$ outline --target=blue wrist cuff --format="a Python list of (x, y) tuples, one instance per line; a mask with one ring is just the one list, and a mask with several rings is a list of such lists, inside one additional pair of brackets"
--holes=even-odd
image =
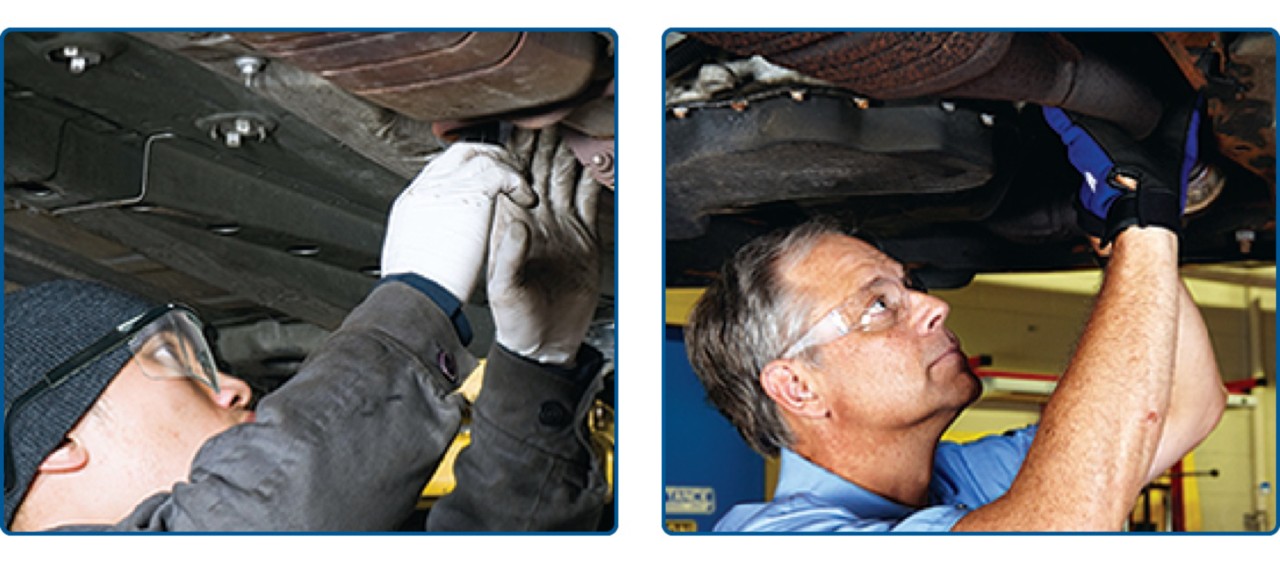
[(474, 336), (468, 321), (462, 309), (462, 303), (447, 290), (435, 282), (415, 273), (400, 273), (385, 277), (378, 282), (378, 286), (388, 282), (402, 282), (419, 291), (432, 300), (450, 319), (461, 342), (464, 346), (469, 344)]

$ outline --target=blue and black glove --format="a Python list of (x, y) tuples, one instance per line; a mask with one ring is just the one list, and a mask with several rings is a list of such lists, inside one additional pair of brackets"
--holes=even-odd
[[(1135, 140), (1118, 127), (1106, 121), (1067, 112), (1058, 108), (1046, 107), (1042, 110), (1047, 123), (1059, 135), (1066, 146), (1069, 160), (1084, 177), (1077, 203), (1080, 226), (1090, 235), (1101, 239), (1104, 248), (1121, 232), (1131, 226), (1159, 226), (1177, 233), (1181, 231), (1182, 216), (1186, 201), (1186, 186), (1192, 169), (1198, 158), (1198, 132), (1200, 120), (1197, 102), (1168, 112), (1160, 128), (1166, 134), (1154, 136), (1143, 144)], [(1119, 181), (1124, 176), (1137, 185), (1136, 189)]]

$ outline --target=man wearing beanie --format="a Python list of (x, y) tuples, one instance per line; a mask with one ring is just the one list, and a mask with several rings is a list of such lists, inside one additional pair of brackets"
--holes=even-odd
[(487, 357), (483, 390), (470, 409), (472, 443), (455, 461), (456, 490), (435, 504), (425, 527), (439, 531), (594, 530), (607, 493), (602, 469), (584, 436), (583, 417), (599, 383), (600, 354), (582, 343), (598, 297), (599, 261), (594, 216), (599, 187), (586, 178), (552, 128), (539, 132), (518, 131), (510, 148), (459, 142), (427, 166), (393, 204), (383, 249), (382, 280), (290, 381), (248, 411), (249, 391), (244, 383), (216, 370), (194, 313), (180, 305), (151, 303), (116, 289), (84, 281), (55, 281), (5, 296), (5, 530), (286, 531), (393, 531), (411, 514), (419, 494), (459, 428), (468, 403), (456, 390), (478, 363), (464, 348), (472, 333), (460, 306), (468, 300), (488, 255), (487, 291), (496, 326), (495, 342)]

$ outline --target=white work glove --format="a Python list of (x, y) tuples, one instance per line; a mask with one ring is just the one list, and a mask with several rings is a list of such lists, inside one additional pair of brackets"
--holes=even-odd
[(600, 188), (582, 168), (567, 145), (562, 144), (555, 127), (538, 131), (518, 130), (511, 143), (512, 154), (529, 164), (533, 189), (539, 201), (533, 208), (522, 208), (507, 201), (500, 201), (496, 215), (489, 259), (487, 292), (495, 322), (497, 342), (512, 352), (541, 363), (570, 366), (585, 336), (599, 299), (600, 259), (595, 217)]
[(472, 143), (456, 143), (427, 165), (394, 202), (390, 213), (381, 261), (382, 277), (403, 273), (415, 273), (436, 282), (464, 303), (469, 299), (484, 262), (493, 215), (495, 198), (500, 192), (519, 205), (532, 206), (537, 200), (520, 173), (516, 160), (501, 146)]

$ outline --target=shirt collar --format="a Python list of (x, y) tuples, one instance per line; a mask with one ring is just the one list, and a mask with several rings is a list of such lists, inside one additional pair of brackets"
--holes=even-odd
[(782, 449), (779, 478), (775, 491), (775, 500), (798, 494), (806, 494), (820, 498), (824, 501), (840, 505), (856, 515), (866, 518), (889, 519), (903, 519), (916, 510), (877, 495), (813, 463), (789, 449)]

